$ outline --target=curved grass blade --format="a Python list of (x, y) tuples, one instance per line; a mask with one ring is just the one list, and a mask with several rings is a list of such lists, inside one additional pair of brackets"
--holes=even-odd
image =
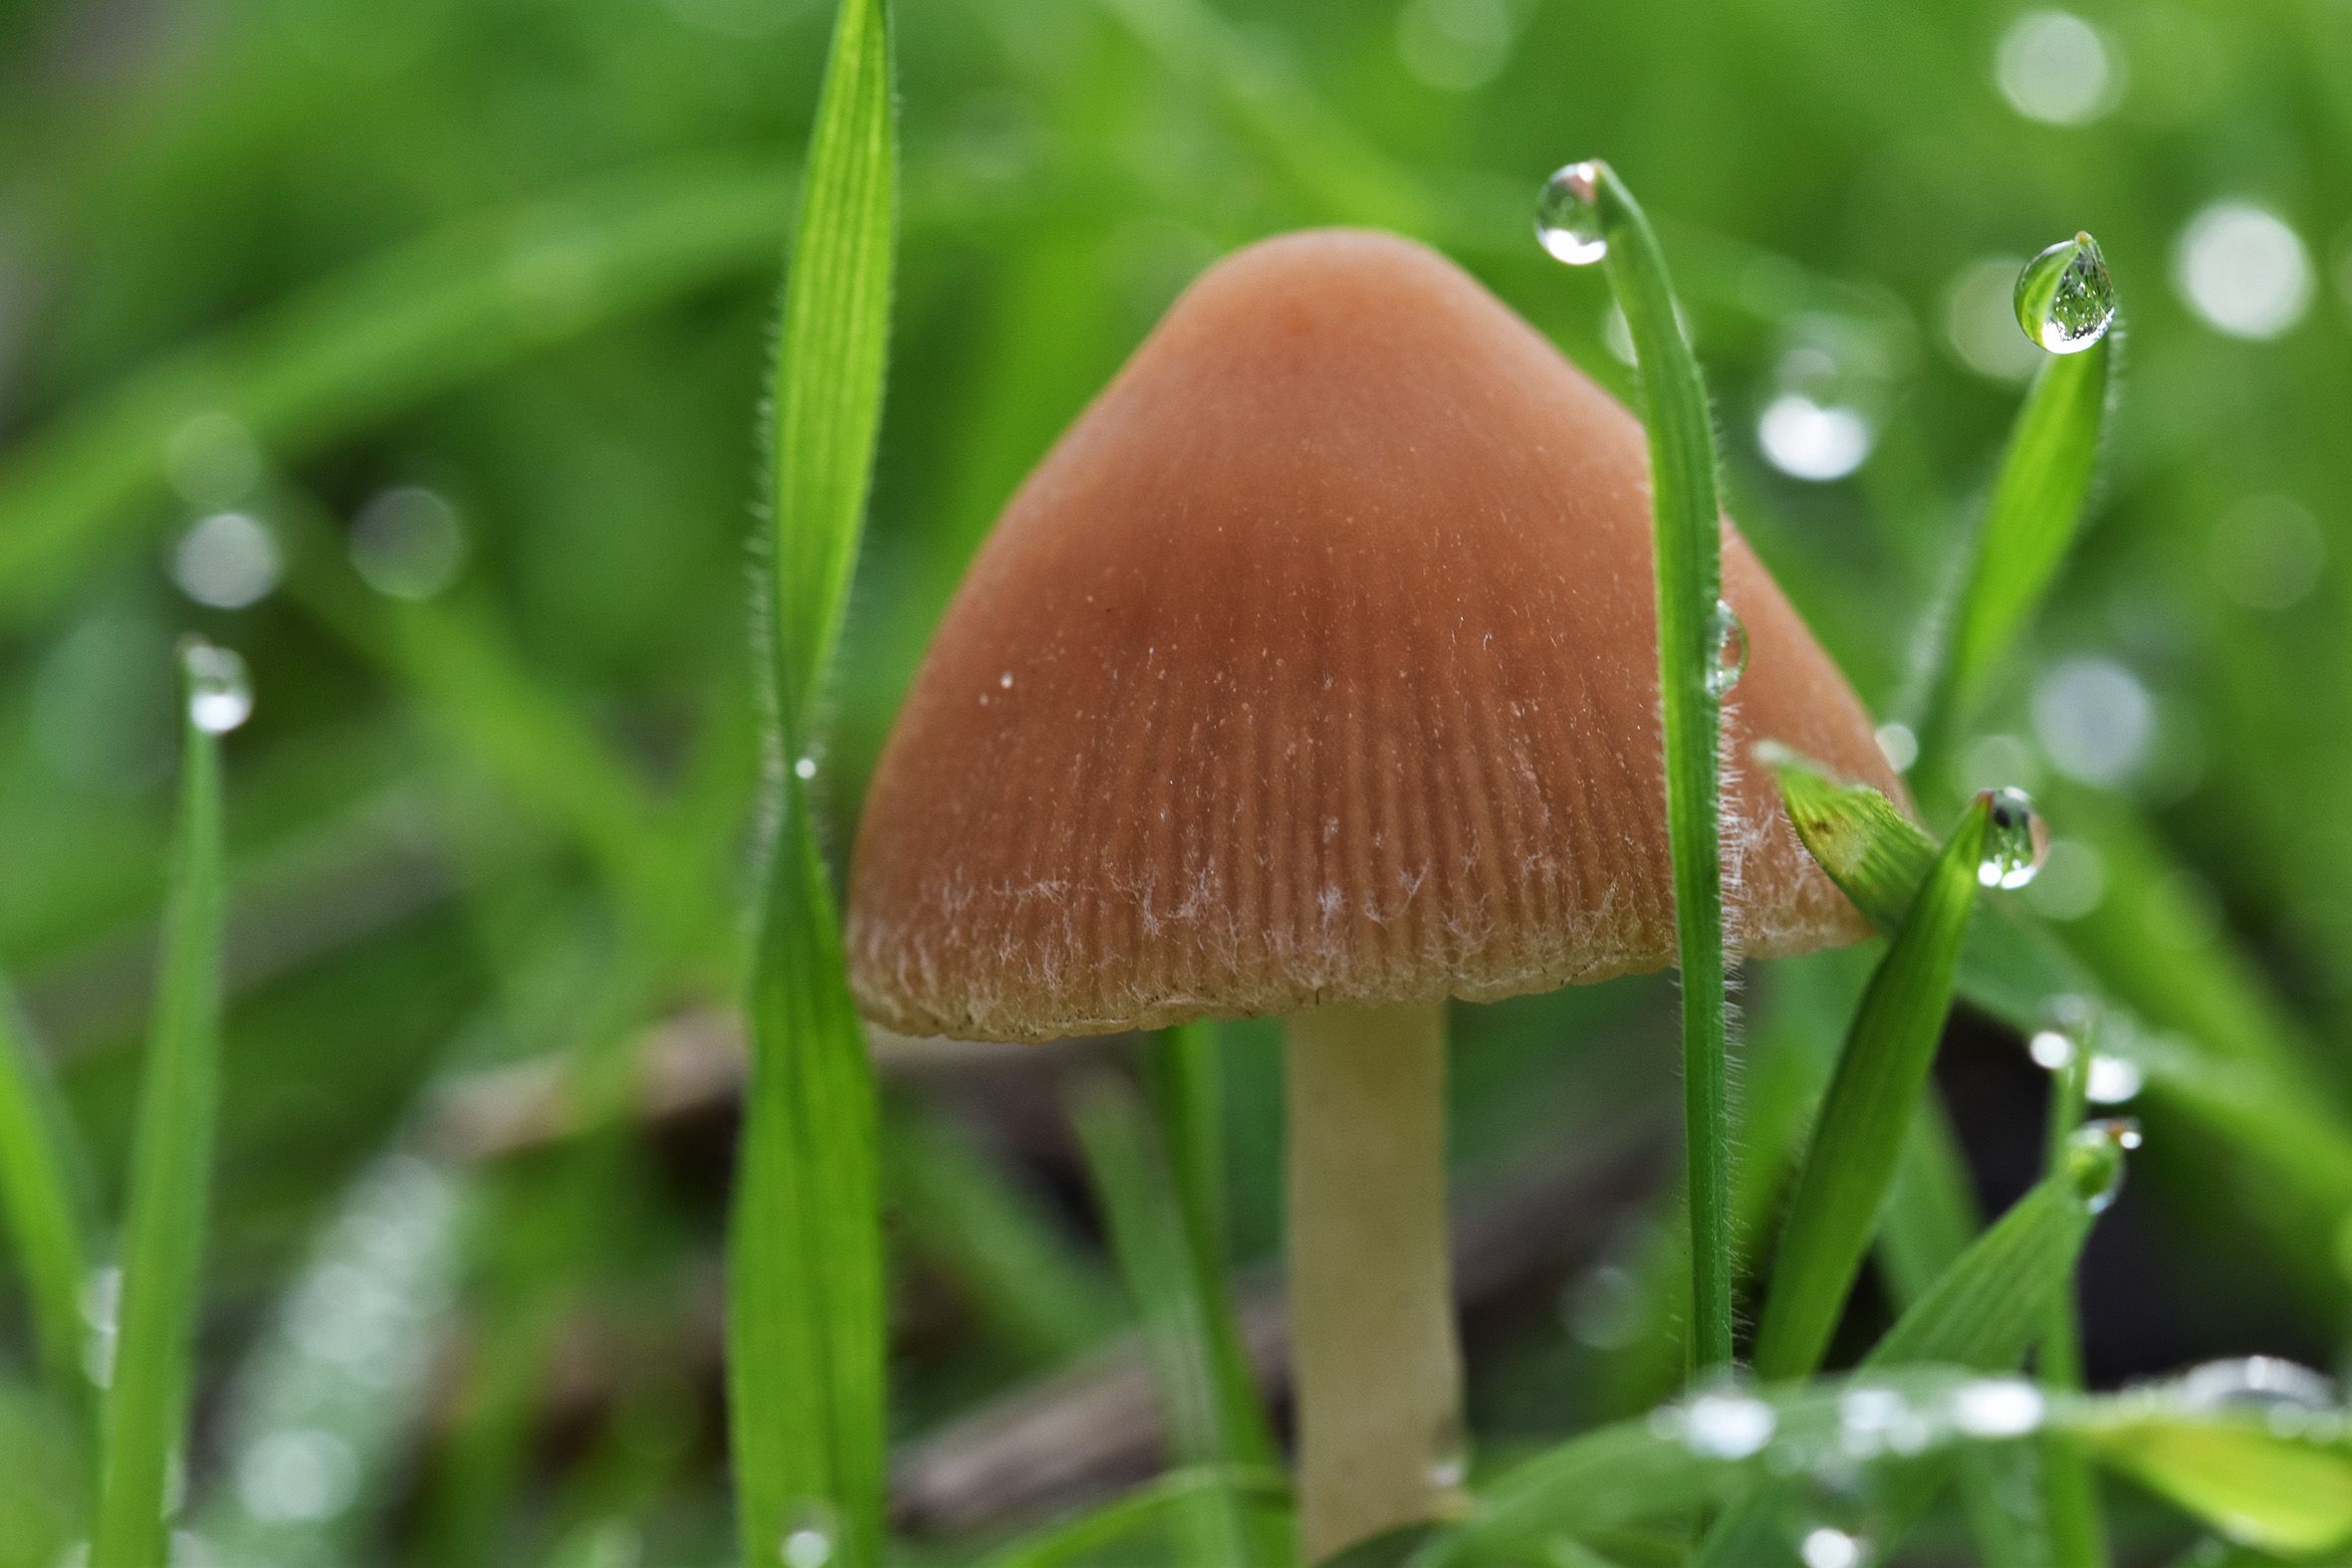
[(716, 278), (747, 272), (773, 253), (776, 211), (790, 178), (773, 159), (731, 156), (600, 180), (573, 193), (433, 233), (318, 284), (262, 319), (158, 361), (40, 432), (0, 466), (0, 614), (14, 612), (54, 588), (112, 533), (137, 520), (139, 505), (162, 491), (169, 439), (198, 415), (226, 414), (282, 462), (302, 458), (344, 434), (637, 310), (670, 300)]
[(1651, 465), (1660, 678), (1667, 800), (1681, 978), (1686, 1136), (1693, 1266), (1692, 1360), (1698, 1369), (1728, 1366), (1733, 1358), (1733, 1220), (1720, 812), (1720, 698), (1712, 680), (1722, 640), (1713, 630), (1721, 589), (1721, 518), (1711, 415), (1701, 370), (1685, 338), (1662, 250), (1631, 191), (1604, 162), (1593, 164), (1593, 200), (1607, 247), (1603, 265), (1635, 345)]
[(82, 1288), (89, 1275), (88, 1196), (79, 1146), (31, 1029), (5, 986), (0, 984), (0, 1205), (26, 1286), (38, 1362), (49, 1385), (72, 1407), (81, 1407), (90, 1393), (83, 1360)]
[(1982, 797), (1970, 809), (1928, 875), (1857, 1008), (1796, 1183), (1775, 1257), (1756, 1350), (1757, 1371), (1768, 1381), (1802, 1377), (1817, 1367), (1872, 1236), (1949, 1010), (1959, 952), (1976, 901), (1991, 804)]
[(1987, 1372), (2006, 1371), (2020, 1364), (2062, 1300), (2095, 1217), (2121, 1177), (2122, 1146), (2109, 1127), (2092, 1127), (2067, 1143), (2059, 1166), (1988, 1230), (1922, 1298), (1904, 1313), (1861, 1363), (1865, 1369), (1919, 1363), (1959, 1366)]
[[(2048, 1560), (2067, 1567), (2111, 1560), (2095, 1480), (2088, 1465), (2074, 1450), (2062, 1444), (2044, 1443), (2038, 1456), (2041, 1511), (2048, 1534)], [(2093, 1039), (2086, 1030), (2064, 1065), (2052, 1075), (2045, 1144), (2045, 1173), (2063, 1171), (2085, 1113)], [(2074, 1393), (2084, 1388), (2077, 1291), (2071, 1270), (2052, 1304), (2035, 1360), (2036, 1375), (2046, 1386)]]
[(1875, 1466), (1998, 1449), (2040, 1433), (2068, 1443), (2156, 1490), (2201, 1520), (2253, 1547), (2307, 1553), (2352, 1542), (2352, 1423), (2343, 1409), (2307, 1410), (2290, 1426), (2271, 1413), (2216, 1406), (2199, 1394), (2197, 1374), (2174, 1384), (2113, 1396), (2066, 1396), (2012, 1380), (1923, 1365), (1751, 1393), (1717, 1391), (1579, 1437), (1516, 1465), (1483, 1488), (1468, 1519), (1423, 1547), (1413, 1568), (1539, 1561), (1548, 1542), (1680, 1515), (1745, 1493), (1762, 1481), (1812, 1476), (1845, 1484)]
[(219, 741), (189, 713), (186, 719), (176, 840), (170, 858), (159, 988), (134, 1126), (123, 1236), (119, 1330), (102, 1416), (98, 1500), (90, 1559), (97, 1563), (160, 1563), (166, 1560), (169, 1477), (173, 1456), (185, 1438), (216, 1118), (223, 904)]
[[(1224, 1304), (1204, 1297), (1188, 1218), (1170, 1180), (1169, 1151), (1159, 1147), (1143, 1111), (1123, 1083), (1104, 1077), (1080, 1086), (1071, 1110), (1120, 1269), (1136, 1306), (1178, 1456), (1191, 1463), (1221, 1464), (1239, 1459), (1238, 1448), (1273, 1450), (1250, 1389), (1243, 1413), (1231, 1409), (1232, 1391), (1221, 1386), (1220, 1348), (1214, 1326)], [(1250, 1518), (1230, 1497), (1211, 1489), (1177, 1514), (1184, 1561), (1207, 1568), (1280, 1560), (1281, 1545), (1252, 1537)]]
[[(229, 1394), (224, 1449), (240, 1484), (222, 1489), (199, 1518), (196, 1535), (219, 1560), (259, 1568), (361, 1560), (399, 1474), (405, 1442), (424, 1417), (439, 1345), (451, 1316), (470, 1195), (460, 1175), (417, 1154), (391, 1153), (367, 1166), (339, 1205), (273, 1325), (240, 1369)], [(318, 1490), (265, 1488), (255, 1479), (311, 1475)]]
[(814, 711), (841, 621), (868, 490), (885, 366), (897, 189), (887, 0), (845, 0), (838, 6), (809, 152), (800, 219), (785, 287), (773, 405), (772, 524), (764, 663), (771, 687), (778, 767), (776, 831), (765, 865), (748, 1011), (751, 1061), (730, 1237), (729, 1405), (742, 1550), (748, 1563), (769, 1563), (788, 1529), (820, 1529), (833, 1558), (854, 1567), (879, 1559), (885, 1484), (885, 1300), (880, 1230), (877, 1111), (870, 1064), (844, 972), (837, 917), (798, 759), (815, 757)]
[(2055, 578), (2079, 528), (2093, 480), (2109, 401), (2115, 335), (2109, 336), (2082, 352), (2047, 357), (2017, 415), (1983, 522), (1974, 537), (1953, 604), (1944, 619), (1947, 635), (1929, 675), (1929, 703), (1919, 725), (1921, 759), (1913, 774), (1934, 796), (1968, 717), (1992, 670)]
[(1271, 1506), (1287, 1498), (1287, 1488), (1278, 1473), (1197, 1468), (1176, 1471), (1086, 1513), (1014, 1541), (981, 1559), (979, 1568), (1058, 1568), (1083, 1562), (1100, 1562), (1104, 1551), (1162, 1524), (1167, 1517), (1197, 1503), (1203, 1496), (1223, 1495), (1237, 1502)]
[[(2115, 1003), (2089, 971), (2042, 929), (1998, 905), (1973, 924), (1960, 964), (1959, 989), (1972, 1003), (2025, 1033), (2038, 1028), (2052, 1000), (2066, 996), (2092, 1000), (2100, 1011), (2103, 1051), (2126, 1057), (2144, 1070), (2149, 1094), (2197, 1120), (2258, 1160), (2287, 1190), (2305, 1195), (2314, 1208), (2332, 1213), (2352, 1212), (2352, 1134), (2325, 1096), (2297, 1088), (2300, 1077), (2278, 1068), (2276, 1054), (2247, 1047), (2226, 1058), (2208, 1054), (2154, 1029)], [(1891, 802), (1872, 788), (1833, 782), (1813, 765), (1779, 748), (1759, 748), (1760, 761), (1775, 769), (1790, 819), (1815, 861), (1882, 932), (1899, 924), (1936, 854), (1935, 843)]]

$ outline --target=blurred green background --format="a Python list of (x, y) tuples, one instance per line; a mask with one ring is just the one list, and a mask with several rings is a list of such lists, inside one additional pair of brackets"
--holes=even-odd
[[(191, 1562), (718, 1562), (730, 1551), (716, 1356), (742, 892), (757, 774), (746, 553), (775, 277), (829, 12), (809, 0), (11, 0), (0, 7), (0, 964), (59, 1069), (99, 1212), (114, 1214), (151, 965), (174, 747), (173, 640), (196, 629), (250, 660), (258, 707), (231, 745), (232, 985), (221, 1173), (185, 1547)], [(2281, 1018), (2339, 1092), (2352, 1091), (2352, 7), (2335, 0), (1906, 8), (1817, 0), (1615, 7), (1477, 0), (1214, 9), (1195, 0), (918, 0), (898, 15), (906, 189), (895, 357), (874, 502), (822, 784), (837, 846), (929, 628), (1005, 496), (1193, 274), (1265, 233), (1337, 221), (1399, 228), (1454, 254), (1613, 387), (1628, 384), (1601, 279), (1549, 265), (1529, 234), (1533, 189), (1562, 160), (1605, 154), (1657, 215), (1716, 398), (1733, 509), (1783, 586), (1882, 717), (1905, 713), (1910, 658), (2033, 360), (2006, 301), (2021, 260), (2081, 227), (2101, 241), (2124, 301), (2122, 402), (2087, 538), (1962, 768), (2037, 793), (2059, 841), (2029, 900), (2153, 1017), (2190, 1030), (2219, 1014)], [(1015, 1053), (884, 1042), (906, 1551), (935, 1561), (1153, 1466), (1151, 1401), (1117, 1379), (1121, 1301), (1068, 1134), (1064, 1103), (1126, 1070), (1118, 1044)], [(1550, 1437), (1647, 1399), (1674, 1347), (1639, 1326), (1674, 1101), (1671, 989), (1655, 980), (1463, 1012), (1456, 1092), (1474, 1404), (1493, 1445)], [(2228, 1350), (2337, 1355), (2352, 1233), (2268, 1215), (2219, 1151), (2157, 1125), (2084, 1283), (2095, 1384)], [(30, 1374), (14, 1291), (0, 1305), (0, 1564), (58, 1561), (83, 1479)], [(2014, 1037), (1963, 1016), (1944, 1080), (1988, 1200), (2013, 1197), (2038, 1158), (2040, 1085)], [(1260, 1028), (1234, 1025), (1227, 1060), (1234, 1235), (1246, 1266), (1275, 1244), (1279, 1074)], [(1759, 969), (1746, 994), (1755, 1074), (1834, 1026), (1851, 957)], [(1079, 1441), (1002, 1435), (1093, 1391)]]

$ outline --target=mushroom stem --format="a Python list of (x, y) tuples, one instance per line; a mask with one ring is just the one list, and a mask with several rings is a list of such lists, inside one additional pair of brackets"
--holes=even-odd
[(1444, 1141), (1445, 1010), (1442, 1002), (1380, 1008), (1319, 1008), (1288, 1019), (1288, 1247), (1301, 1545), (1310, 1564), (1387, 1528), (1442, 1516), (1457, 1503), (1463, 1438), (1461, 1358), (1454, 1323), (1447, 1233)]

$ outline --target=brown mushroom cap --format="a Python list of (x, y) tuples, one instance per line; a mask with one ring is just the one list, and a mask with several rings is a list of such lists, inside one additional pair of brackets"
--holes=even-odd
[[(852, 987), (873, 1018), (907, 1032), (1025, 1040), (1315, 1007), (1505, 997), (1666, 967), (1676, 951), (1662, 778), (1646, 447), (1639, 423), (1479, 284), (1428, 248), (1379, 232), (1317, 231), (1269, 240), (1223, 261), (1194, 285), (1016, 494), (946, 615), (878, 764), (855, 844), (847, 941)], [(1730, 758), (1767, 737), (1903, 798), (1853, 692), (1741, 539), (1725, 526), (1725, 592), (1747, 625), (1752, 658), (1726, 709)], [(1735, 950), (1766, 957), (1846, 943), (1869, 929), (1795, 840), (1764, 770), (1734, 762), (1725, 795), (1727, 920)]]

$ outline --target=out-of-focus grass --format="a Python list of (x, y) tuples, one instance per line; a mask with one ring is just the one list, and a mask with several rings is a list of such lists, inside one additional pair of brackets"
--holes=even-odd
[[(2026, 903), (2053, 916), (2047, 980), (2106, 993), (2145, 1027), (2150, 1145), (2085, 1277), (2086, 1358), (2093, 1385), (2230, 1345), (2324, 1357), (2341, 1324), (2343, 1051), (2352, 1006), (2352, 821), (2332, 805), (2352, 759), (2352, 691), (2342, 683), (2352, 489), (2335, 430), (2352, 391), (2342, 273), (2352, 171), (2341, 28), (2316, 11), (2090, 5), (2122, 96), (2085, 125), (2027, 119), (1999, 90), (1995, 60), (2021, 7), (1978, 2), (1871, 19), (1813, 0), (1738, 0), (1692, 15), (1422, 3), (1340, 8), (946, 1), (908, 15), (899, 40), (909, 213), (872, 519), (831, 701), (820, 828), (836, 866), (870, 757), (948, 588), (1009, 488), (1191, 273), (1227, 246), (1304, 222), (1389, 222), (1444, 244), (1622, 393), (1598, 281), (1561, 275), (1526, 243), (1527, 193), (1562, 155), (1609, 155), (1656, 215), (1716, 395), (1731, 507), (1785, 587), (1882, 716), (1906, 689), (1917, 630), (1989, 495), (2020, 392), (1971, 269), (2085, 226), (2100, 236), (2132, 315), (2128, 376), (2084, 534), (1975, 713), (2003, 746), (1957, 748), (1963, 781), (2032, 787), (2060, 846)], [(731, 0), (383, 7), (325, 1), (206, 12), (24, 5), (1, 32), (0, 466), (19, 477), (67, 447), (110, 474), (107, 530), (7, 522), (0, 555), (44, 567), (10, 583), (0, 678), (0, 949), (91, 1149), (126, 1148), (175, 737), (168, 648), (190, 624), (249, 653), (272, 695), (234, 758), (228, 844), (236, 884), (216, 1226), (198, 1377), (216, 1389), (301, 1273), (316, 1230), (444, 1063), (632, 1045), (657, 1014), (733, 995), (752, 729), (742, 547), (775, 248), (826, 33), (823, 7)], [(591, 1453), (674, 1454), (675, 1412), (655, 1390), (567, 1399), (569, 1355), (655, 1344), (704, 1422), (719, 1128), (697, 1123), (614, 1159), (537, 1165), (466, 1238), (447, 1404), (405, 1435), (418, 1494), (370, 1550), (425, 1559), (438, 1518), (503, 1561), (611, 1526), (655, 1559), (726, 1552), (725, 1481), (706, 1436), (647, 1493), (583, 1478)], [(1523, 1153), (1672, 1105), (1663, 989), (1616, 988), (1461, 1015), (1465, 1198)], [(1023, 1376), (1038, 1326), (934, 1237), (953, 1216), (909, 1184), (895, 1373), (904, 1436)], [(304, 587), (375, 500), (413, 486), (449, 504), (466, 547), (447, 598), (379, 604), (385, 641), (360, 649)], [(1583, 1423), (1619, 1356), (1538, 1314), (1483, 1320), (1470, 1360), (1483, 1433), (1539, 1443)], [(2193, 219), (2223, 200), (2274, 213), (2300, 245), (2303, 313), (2274, 339), (2220, 333), (2175, 280)], [(926, 1076), (904, 1089), (1014, 1173), (1049, 1245), (1095, 1244), (1062, 1148), (1024, 1117), (1025, 1091)], [(189, 601), (168, 559), (187, 524), (242, 509), (278, 532), (287, 585), (235, 611)], [(1260, 1043), (1246, 1026), (1224, 1058), (1236, 1241), (1261, 1259), (1274, 1220)], [(1858, 411), (1874, 441), (1850, 478), (1811, 483), (1773, 464), (1759, 432), (1787, 394)], [(1962, 990), (2010, 1029), (1964, 1024), (1951, 1084), (1994, 1208), (2017, 1191), (1967, 1114), (2038, 997), (1970, 985)], [(276, 403), (144, 402), (172, 364), (251, 366), (255, 343), (336, 375), (285, 381)], [(27, 1386), (32, 1340), (8, 1291), (0, 1449), (43, 1473), (66, 1430)], [(641, 190), (642, 255), (692, 259), (642, 293), (576, 227), (534, 218)], [(341, 293), (433, 253), (449, 295)], [(197, 1516), (242, 1482), (203, 1445), (187, 1477)], [(1747, 1003), (1762, 1027), (1804, 981), (1760, 972)], [(2291, 1302), (2229, 1292), (2295, 1257)], [(725, 216), (725, 255), (658, 216)], [(692, 867), (647, 898), (623, 862)], [(410, 336), (439, 297), (481, 308)], [(701, 209), (694, 168), (736, 195)]]

